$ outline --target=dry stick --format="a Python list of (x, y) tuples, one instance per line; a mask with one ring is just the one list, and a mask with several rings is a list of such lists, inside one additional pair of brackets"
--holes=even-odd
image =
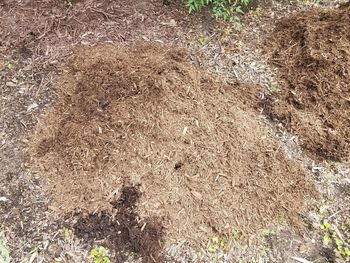
[(302, 258), (296, 257), (292, 257), (290, 258), (298, 262), (305, 263), (312, 263), (312, 262)]
[(91, 10), (101, 14), (107, 19), (105, 20), (110, 20), (110, 17), (109, 19), (110, 15), (112, 18), (114, 15), (109, 14), (101, 10), (90, 7), (88, 8), (91, 9)]
[(350, 213), (350, 209), (346, 208), (347, 209), (340, 210), (333, 214), (328, 217), (328, 219), (329, 219), (337, 215), (338, 214), (348, 210)]

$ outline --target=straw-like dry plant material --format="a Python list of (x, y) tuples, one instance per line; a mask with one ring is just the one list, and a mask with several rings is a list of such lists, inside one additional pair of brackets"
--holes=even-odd
[(32, 151), (36, 153), (32, 158), (32, 169), (48, 179), (48, 186), (53, 194), (53, 205), (66, 212), (79, 208), (93, 211), (112, 207), (109, 202), (115, 200), (119, 195), (118, 191), (123, 184), (139, 185), (142, 192), (138, 205), (138, 211), (141, 216), (161, 218), (168, 240), (186, 239), (195, 245), (205, 245), (208, 239), (214, 235), (228, 236), (235, 229), (249, 234), (272, 223), (276, 217), (288, 219), (291, 223), (297, 223), (297, 218), (305, 199), (315, 195), (314, 187), (305, 179), (303, 171), (299, 165), (285, 157), (279, 143), (269, 136), (269, 129), (249, 106), (252, 97), (250, 87), (227, 85), (215, 82), (186, 62), (183, 52), (159, 46), (136, 46), (129, 48), (101, 46), (78, 49), (58, 84), (58, 102), (42, 118), (31, 140)]
[(299, 136), (303, 148), (310, 153), (320, 157), (338, 160), (350, 161), (350, 8), (345, 6), (341, 9), (330, 11), (314, 10), (298, 13), (279, 22), (268, 41), (269, 47), (273, 46), (272, 63), (278, 67), (280, 78), (284, 84), (277, 88), (281, 89), (276, 95), (278, 100), (268, 103), (267, 112), (272, 118), (281, 121), (289, 131)]

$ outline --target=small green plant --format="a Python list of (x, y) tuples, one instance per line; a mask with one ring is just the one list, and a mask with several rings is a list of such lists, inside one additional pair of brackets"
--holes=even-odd
[(275, 231), (271, 229), (265, 228), (267, 229), (262, 229), (261, 232), (262, 236), (267, 237), (271, 236), (275, 234)]
[(63, 228), (63, 234), (65, 238), (70, 238), (72, 235), (71, 229), (70, 231), (68, 228)]
[(260, 248), (260, 250), (264, 253), (266, 253), (270, 251), (270, 248), (269, 247), (265, 245), (261, 245)]
[(326, 220), (324, 220), (320, 227), (323, 232), (323, 241), (324, 245), (328, 246), (329, 245), (333, 245), (335, 248), (335, 253), (336, 257), (340, 258), (345, 260), (350, 258), (350, 244), (349, 240), (346, 241), (341, 238), (341, 235), (338, 229), (333, 225)]
[(11, 61), (10, 60), (6, 60), (8, 61), (5, 61), (5, 67), (10, 70), (14, 69), (13, 68), (13, 65)]
[(101, 246), (97, 247), (99, 248), (95, 248), (91, 249), (90, 254), (90, 255), (93, 259), (93, 262), (96, 263), (108, 263), (110, 262), (110, 258), (108, 256), (108, 251), (105, 247)]
[(209, 253), (216, 253), (221, 250), (227, 250), (227, 244), (222, 239), (217, 236), (215, 236), (212, 238), (207, 250), (208, 250)]
[(211, 7), (213, 15), (216, 19), (222, 18), (231, 22), (232, 22), (236, 30), (240, 31), (242, 27), (241, 21), (239, 17), (240, 15), (244, 14), (242, 7), (248, 5), (250, 0), (185, 0), (187, 1), (186, 5), (190, 13), (194, 11), (201, 11), (204, 7), (209, 6)]
[(64, 237), (65, 240), (69, 243), (73, 243), (74, 239), (74, 235), (72, 231), (73, 230), (71, 230), (67, 228), (63, 228), (62, 233)]
[(73, 0), (66, 0), (66, 6), (69, 7), (73, 7)]
[(232, 31), (230, 27), (227, 27), (227, 28), (223, 30), (222, 37), (222, 39), (226, 39), (231, 33)]
[(206, 40), (204, 36), (200, 35), (202, 36), (199, 36), (197, 37), (197, 41), (200, 45), (204, 45)]
[(233, 241), (237, 241), (239, 239), (240, 235), (240, 233), (238, 231), (234, 230), (233, 230), (230, 236), (230, 240)]
[(262, 9), (259, 7), (258, 6), (255, 10), (251, 10), (249, 11), (249, 15), (255, 17), (260, 17), (261, 15)]

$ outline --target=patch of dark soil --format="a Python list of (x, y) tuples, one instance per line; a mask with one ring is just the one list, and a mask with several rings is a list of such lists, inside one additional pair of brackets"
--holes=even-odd
[(265, 113), (273, 119), (284, 124), (288, 131), (299, 136), (301, 146), (311, 155), (334, 160), (350, 161), (350, 19), (350, 9), (347, 7), (342, 9), (327, 11), (316, 9), (295, 14), (278, 22), (272, 34), (267, 41), (270, 50), (272, 45), (271, 63), (278, 68), (279, 77), (282, 82), (279, 91), (269, 98), (265, 108)]
[(135, 209), (139, 198), (141, 194), (136, 187), (123, 187), (118, 201), (111, 203), (116, 210), (116, 214), (112, 215), (105, 211), (95, 214), (90, 214), (86, 216), (81, 216), (74, 226), (76, 236), (81, 238), (87, 241), (104, 240), (109, 249), (113, 249), (116, 254), (116, 258), (114, 262), (125, 262), (131, 253), (141, 256), (144, 262), (159, 262), (163, 244), (163, 230), (161, 224), (157, 219), (151, 218), (141, 219)]

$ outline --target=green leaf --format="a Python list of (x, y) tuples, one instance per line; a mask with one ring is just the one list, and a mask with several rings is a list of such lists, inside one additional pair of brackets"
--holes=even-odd
[(216, 252), (216, 248), (212, 245), (209, 245), (207, 250), (208, 250), (209, 253), (215, 253)]
[(347, 247), (345, 247), (343, 251), (343, 253), (346, 257), (350, 257), (350, 249)]
[(328, 233), (324, 235), (323, 238), (323, 243), (326, 245), (328, 245), (332, 240), (329, 235)]
[(244, 14), (243, 9), (242, 11), (241, 6), (236, 6), (235, 11), (235, 12), (240, 14)]
[(323, 224), (321, 225), (321, 229), (326, 231), (329, 230), (333, 229), (333, 226), (329, 223), (327, 222), (329, 221), (324, 220)]
[(103, 256), (102, 262), (105, 263), (109, 263), (110, 261), (110, 259), (109, 258), (105, 256), (104, 258)]
[(341, 240), (337, 237), (335, 237), (334, 240), (336, 244), (338, 250), (341, 251), (343, 247), (344, 243), (341, 241), (343, 240)]

